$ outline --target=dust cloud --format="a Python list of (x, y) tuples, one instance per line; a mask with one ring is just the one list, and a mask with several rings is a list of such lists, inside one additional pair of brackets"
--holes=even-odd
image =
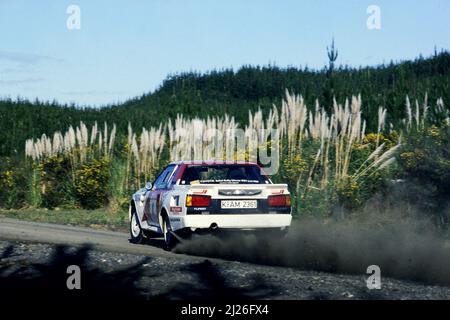
[(294, 221), (287, 235), (283, 238), (268, 235), (238, 234), (229, 234), (222, 236), (205, 235), (195, 236), (190, 240), (181, 243), (175, 248), (175, 252), (269, 265), (299, 268), (299, 269), (351, 274), (366, 274), (368, 265), (379, 265), (382, 276), (440, 285), (450, 285), (450, 245), (430, 223), (398, 217), (390, 222), (369, 218), (364, 220), (348, 219), (341, 221), (307, 218)]

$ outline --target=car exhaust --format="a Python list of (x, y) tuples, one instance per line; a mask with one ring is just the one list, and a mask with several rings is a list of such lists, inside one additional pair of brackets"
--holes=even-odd
[(218, 229), (219, 228), (217, 224), (216, 223), (212, 223), (209, 228), (211, 231), (214, 231)]

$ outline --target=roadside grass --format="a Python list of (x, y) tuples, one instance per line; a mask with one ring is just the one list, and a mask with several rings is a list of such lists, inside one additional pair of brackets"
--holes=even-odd
[(121, 231), (126, 232), (128, 229), (128, 213), (123, 211), (117, 212), (109, 211), (105, 209), (90, 210), (74, 209), (54, 209), (54, 210), (27, 208), (28, 209), (10, 210), (0, 209), (0, 217), (3, 217), (17, 219), (25, 221), (52, 223), (66, 225), (89, 227), (90, 228), (102, 230)]

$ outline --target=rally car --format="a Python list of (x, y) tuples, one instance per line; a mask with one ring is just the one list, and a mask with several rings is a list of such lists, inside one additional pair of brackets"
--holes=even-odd
[(222, 230), (233, 230), (244, 231), (257, 230), (261, 232), (268, 231), (275, 234), (284, 234), (291, 223), (291, 198), (286, 184), (273, 184), (261, 167), (255, 163), (243, 162), (220, 162), (216, 161), (188, 162), (179, 161), (169, 164), (157, 177), (153, 183), (147, 182), (146, 186), (133, 194), (129, 209), (130, 233), (132, 243), (141, 243), (144, 238), (155, 235), (164, 236), (165, 248), (169, 250), (188, 233), (201, 233), (205, 231)]

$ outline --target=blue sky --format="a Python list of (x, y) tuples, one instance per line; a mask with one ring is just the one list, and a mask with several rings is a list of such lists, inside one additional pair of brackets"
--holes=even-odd
[[(270, 63), (280, 66), (306, 66), (321, 69), (327, 62), (326, 47), (334, 36), (339, 53), (338, 64), (361, 65), (375, 65), (385, 62), (412, 59), (421, 54), (428, 56), (437, 48), (450, 49), (450, 0), (406, 1), (357, 0), (327, 1), (316, 0), (300, 1), (229, 0), (225, 1), (191, 0), (184, 1), (166, 0), (57, 0), (0, 0), (0, 96), (13, 98), (17, 96), (96, 106), (118, 102), (154, 90), (168, 74), (191, 70), (206, 71), (215, 68), (232, 67), (236, 69), (244, 64), (263, 65)], [(70, 15), (65, 12), (70, 4), (78, 5), (81, 10), (81, 30), (69, 30), (65, 24)], [(369, 5), (376, 5), (380, 8), (381, 30), (369, 30), (365, 24), (369, 16), (366, 11)]]

